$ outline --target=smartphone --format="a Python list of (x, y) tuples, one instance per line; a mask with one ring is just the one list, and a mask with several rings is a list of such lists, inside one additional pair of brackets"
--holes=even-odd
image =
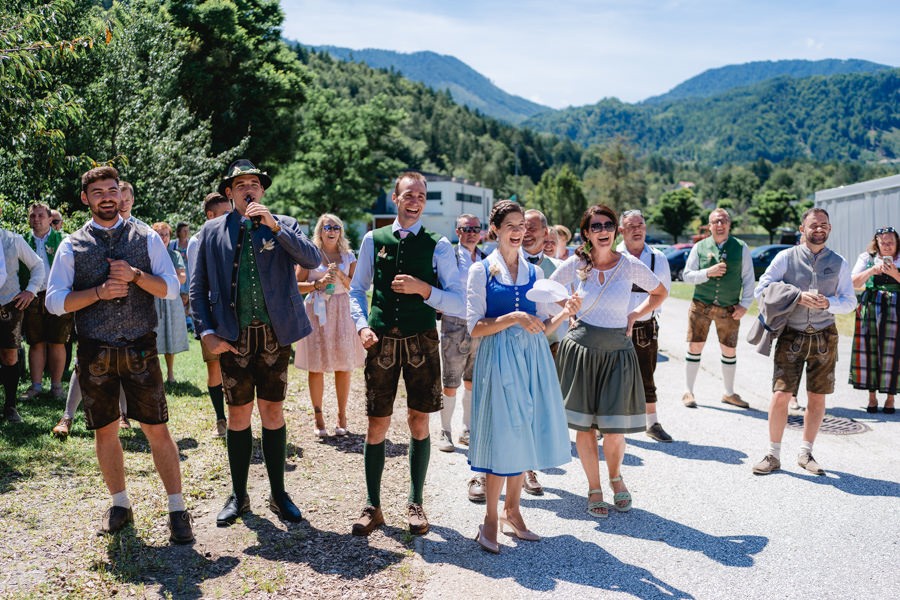
[(892, 266), (893, 264), (893, 257), (891, 256), (883, 256), (882, 259), (883, 263), (888, 266)]

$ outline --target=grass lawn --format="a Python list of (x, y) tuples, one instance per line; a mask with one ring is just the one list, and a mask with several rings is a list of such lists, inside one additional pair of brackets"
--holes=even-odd
[[(847, 313), (849, 314), (836, 315), (836, 324), (840, 335), (852, 337), (854, 332), (855, 318), (855, 313)], [(670, 296), (684, 300), (691, 300), (693, 296), (694, 286), (693, 285), (678, 281), (672, 283)], [(754, 317), (760, 313), (755, 299), (747, 312)]]

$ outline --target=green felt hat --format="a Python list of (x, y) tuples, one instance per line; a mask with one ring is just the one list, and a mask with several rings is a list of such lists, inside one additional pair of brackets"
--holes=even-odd
[(260, 170), (250, 161), (246, 159), (239, 159), (230, 164), (225, 176), (218, 186), (218, 192), (225, 197), (225, 189), (230, 186), (232, 181), (236, 178), (243, 175), (255, 175), (258, 177), (263, 189), (267, 189), (271, 184), (271, 179), (268, 174)]

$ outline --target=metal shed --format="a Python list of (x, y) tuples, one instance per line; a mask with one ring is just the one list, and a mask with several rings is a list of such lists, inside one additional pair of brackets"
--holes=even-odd
[(877, 228), (891, 226), (900, 229), (900, 174), (841, 187), (817, 191), (815, 195), (815, 206), (828, 211), (833, 229), (827, 245), (846, 259), (852, 267), (860, 253), (864, 251)]

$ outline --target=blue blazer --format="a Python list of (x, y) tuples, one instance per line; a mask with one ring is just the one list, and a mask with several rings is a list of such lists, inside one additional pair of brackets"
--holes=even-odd
[[(280, 233), (276, 236), (269, 227), (262, 225), (249, 233), (258, 268), (266, 308), (279, 345), (286, 346), (310, 334), (311, 326), (305, 311), (303, 299), (298, 290), (294, 267), (296, 263), (306, 269), (314, 269), (320, 265), (322, 258), (318, 248), (302, 233), (296, 220), (285, 215), (273, 215), (281, 227)], [(241, 227), (241, 215), (235, 210), (227, 214), (206, 222), (199, 232), (197, 257), (191, 267), (190, 299), (195, 328), (199, 332), (210, 331), (230, 342), (236, 341), (239, 335), (236, 298), (231, 296), (233, 288), (240, 294), (233, 277), (236, 245)]]

